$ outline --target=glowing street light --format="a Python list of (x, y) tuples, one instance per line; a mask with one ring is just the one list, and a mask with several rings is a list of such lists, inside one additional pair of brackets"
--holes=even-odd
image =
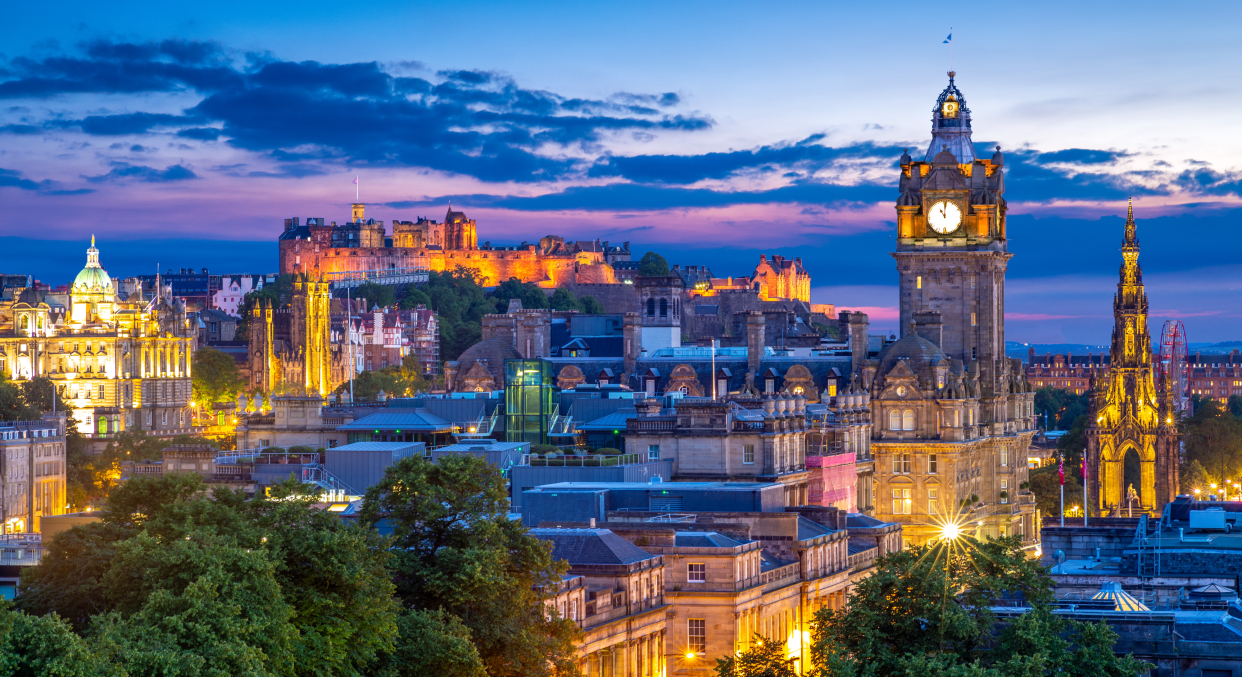
[(956, 540), (961, 534), (961, 526), (954, 522), (948, 522), (941, 528), (941, 537), (946, 540)]

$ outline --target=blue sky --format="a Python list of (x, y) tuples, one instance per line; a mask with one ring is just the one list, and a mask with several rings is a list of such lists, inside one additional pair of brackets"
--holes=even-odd
[(603, 238), (661, 251), (674, 263), (709, 264), (717, 275), (749, 275), (760, 251), (803, 256), (813, 275), (814, 300), (870, 310), (882, 326), (896, 306), (891, 238), (897, 157), (903, 148), (927, 149), (930, 111), (951, 61), (944, 34), (954, 31), (953, 64), (973, 115), (976, 147), (1005, 149), (1010, 222), (1009, 339), (1036, 342), (1107, 342), (1125, 198), (1134, 195), (1155, 331), (1166, 317), (1182, 318), (1194, 342), (1238, 339), (1240, 166), (1238, 62), (1238, 3), (1049, 3), (967, 9), (949, 17), (923, 3), (387, 3), (121, 3), (16, 4), (0, 27), (0, 184), (0, 267), (61, 283), (80, 267), (85, 238), (99, 234), (105, 265), (116, 275), (182, 265), (241, 272), (276, 266), (271, 243), (287, 215), (345, 218), (358, 174), (369, 214), (382, 219), (440, 216), (450, 202), (479, 220), (480, 240), (514, 242), (556, 233), (574, 238)]

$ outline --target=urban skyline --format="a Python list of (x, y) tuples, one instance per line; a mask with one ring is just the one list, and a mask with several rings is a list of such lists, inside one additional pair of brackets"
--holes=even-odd
[[(985, 21), (954, 20), (944, 27), (903, 16), (890, 28), (862, 9), (799, 10), (809, 26), (796, 26), (787, 7), (761, 17), (729, 13), (695, 25), (689, 9), (668, 10), (643, 31), (616, 30), (582, 42), (605, 10), (559, 19), (544, 10), (368, 6), (369, 11), (312, 5), (293, 32), (256, 31), (283, 11), (268, 8), (230, 19), (230, 5), (153, 14), (134, 4), (106, 17), (83, 5), (74, 27), (31, 16), (6, 55), (0, 187), (8, 204), (0, 234), (13, 258), (47, 283), (63, 283), (74, 273), (63, 252), (97, 234), (119, 274), (192, 266), (223, 272), (266, 272), (283, 218), (296, 215), (344, 220), (357, 175), (368, 213), (385, 220), (437, 214), (450, 203), (479, 220), (481, 239), (512, 243), (556, 232), (575, 239), (627, 240), (684, 265), (707, 264), (719, 276), (746, 274), (756, 251), (802, 255), (813, 278), (812, 300), (869, 312), (879, 327), (896, 324), (895, 276), (890, 258), (896, 159), (903, 148), (924, 152), (927, 111), (950, 63), (946, 35), (953, 30), (953, 69), (982, 130), (978, 152), (1001, 144), (1010, 169), (1010, 223), (1014, 243), (1007, 306), (1011, 339), (1032, 342), (1106, 343), (1118, 231), (1127, 197), (1134, 195), (1155, 327), (1166, 318), (1182, 318), (1196, 343), (1236, 339), (1237, 264), (1224, 246), (1238, 213), (1236, 153), (1223, 116), (1238, 93), (1219, 86), (1230, 50), (1173, 28), (1197, 20), (1210, 34), (1237, 8), (1204, 6), (1170, 17), (1151, 9), (1115, 19), (1115, 33), (1047, 23), (1041, 16), (1008, 9)], [(443, 26), (479, 48), (457, 54), (362, 36)], [(745, 22), (755, 34), (788, 30), (787, 49), (738, 51), (729, 36)], [(510, 32), (544, 22), (558, 46), (517, 41)], [(1028, 28), (996, 50), (993, 35), (1018, 21)], [(1046, 31), (1055, 31), (1056, 55), (1038, 47)], [(279, 115), (255, 114), (277, 100), (290, 106)], [(824, 39), (798, 41), (819, 22)], [(1191, 109), (1196, 133), (1186, 135), (1183, 117)], [(567, 49), (582, 54), (572, 65), (558, 57)], [(1127, 53), (1126, 44), (1154, 43), (1151, 49)]]

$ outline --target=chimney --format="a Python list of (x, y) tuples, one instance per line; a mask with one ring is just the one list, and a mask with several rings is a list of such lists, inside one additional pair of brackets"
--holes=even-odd
[(642, 340), (641, 332), (642, 328), (639, 314), (631, 312), (625, 314), (623, 320), (623, 334), (624, 378), (626, 383), (635, 370), (637, 359), (641, 350)]
[(763, 355), (766, 323), (763, 313), (758, 311), (750, 311), (746, 313), (745, 323), (747, 342), (748, 369), (747, 384), (754, 388), (759, 373), (760, 361)]
[(934, 344), (938, 347), (942, 347), (942, 334), (943, 326), (940, 311), (921, 311), (913, 314), (914, 325), (916, 334)]
[(864, 313), (844, 311), (839, 314), (839, 326), (841, 333), (847, 336), (852, 358), (851, 363), (851, 374), (861, 374), (862, 365), (867, 358), (869, 322), (868, 316)]

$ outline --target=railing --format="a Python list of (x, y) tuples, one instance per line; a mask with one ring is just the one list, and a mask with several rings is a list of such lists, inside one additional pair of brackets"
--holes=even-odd
[(523, 465), (536, 466), (559, 467), (609, 467), (636, 464), (642, 462), (642, 454), (623, 454), (615, 456), (607, 456), (595, 455), (578, 457), (574, 456), (568, 456), (549, 459), (539, 458), (528, 458)]
[(676, 426), (676, 419), (672, 417), (665, 419), (629, 419), (627, 422), (627, 430), (631, 432), (671, 432), (675, 430)]
[(797, 580), (800, 575), (800, 563), (794, 563), (789, 565), (761, 573), (760, 578), (761, 585), (776, 585), (784, 583), (791, 579)]
[(32, 566), (36, 565), (40, 562), (43, 550), (41, 546), (33, 545), (26, 547), (6, 547), (0, 548), (0, 565), (17, 566)]
[(314, 464), (302, 467), (302, 482), (306, 484), (312, 484), (320, 487), (330, 493), (342, 495), (354, 495), (353, 490), (345, 483), (318, 464)]
[(162, 475), (163, 469), (161, 464), (135, 464), (132, 468), (132, 473), (135, 475)]

